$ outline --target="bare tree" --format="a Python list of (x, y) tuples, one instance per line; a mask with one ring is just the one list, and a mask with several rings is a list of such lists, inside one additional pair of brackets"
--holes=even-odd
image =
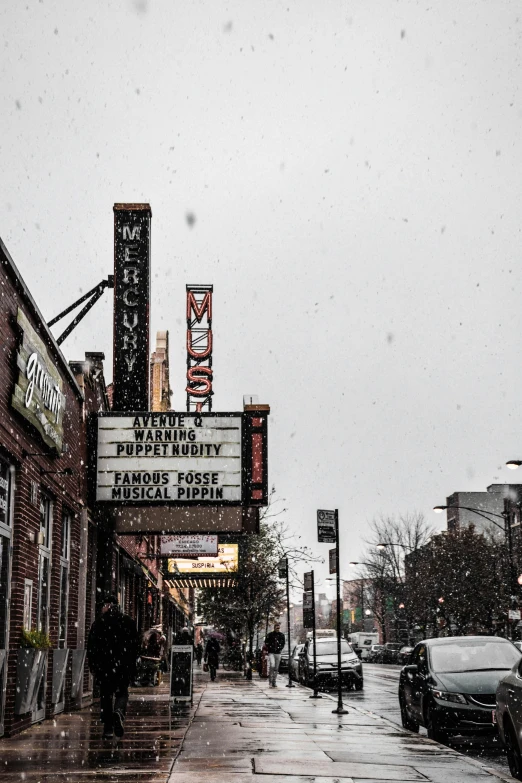
[(411, 581), (405, 579), (406, 561), (415, 562), (415, 553), (422, 549), (434, 534), (434, 530), (421, 513), (416, 512), (397, 516), (380, 516), (372, 521), (364, 559), (366, 577), (370, 580), (368, 592), (371, 609), (381, 629), (383, 641), (386, 642), (390, 633), (398, 639), (403, 634), (409, 638), (411, 626), (414, 621), (410, 591), (415, 591), (416, 576), (413, 571)]

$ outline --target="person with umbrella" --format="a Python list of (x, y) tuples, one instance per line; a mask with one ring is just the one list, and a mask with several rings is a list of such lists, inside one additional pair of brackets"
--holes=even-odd
[(219, 666), (219, 661), (220, 645), (216, 635), (210, 635), (206, 644), (204, 656), (204, 661), (208, 666), (210, 673), (211, 681), (216, 680), (216, 672)]

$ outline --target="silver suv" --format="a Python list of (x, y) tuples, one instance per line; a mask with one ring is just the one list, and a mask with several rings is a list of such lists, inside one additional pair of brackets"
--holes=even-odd
[[(337, 681), (338, 674), (337, 653), (337, 638), (328, 638), (316, 640), (317, 678), (317, 686), (331, 685)], [(363, 690), (363, 676), (362, 663), (351, 646), (346, 640), (341, 639), (341, 669), (343, 685), (352, 686), (357, 690)], [(313, 687), (314, 664), (313, 657), (313, 642), (308, 640), (301, 655), (300, 676), (302, 683)]]

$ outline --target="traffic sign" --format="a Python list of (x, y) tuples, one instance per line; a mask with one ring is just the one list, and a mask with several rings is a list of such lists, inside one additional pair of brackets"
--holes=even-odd
[(279, 561), (278, 566), (278, 575), (280, 579), (285, 579), (287, 576), (288, 562), (286, 558), (284, 558)]
[(334, 548), (329, 550), (329, 573), (332, 574), (336, 574), (337, 572), (337, 563), (336, 548)]
[(313, 572), (307, 572), (305, 573), (304, 574), (304, 590), (307, 591), (311, 591), (313, 588)]
[(303, 627), (308, 629), (313, 628), (314, 624), (314, 607), (313, 603), (314, 599), (314, 594), (311, 592), (303, 592)]
[(336, 543), (335, 524), (335, 511), (329, 510), (317, 510), (318, 542), (323, 543)]

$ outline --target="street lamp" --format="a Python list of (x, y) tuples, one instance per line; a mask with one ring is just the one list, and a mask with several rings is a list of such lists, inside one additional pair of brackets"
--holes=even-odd
[(510, 461), (506, 462), (506, 466), (510, 469), (515, 470), (522, 466), (522, 460), (508, 460)]

